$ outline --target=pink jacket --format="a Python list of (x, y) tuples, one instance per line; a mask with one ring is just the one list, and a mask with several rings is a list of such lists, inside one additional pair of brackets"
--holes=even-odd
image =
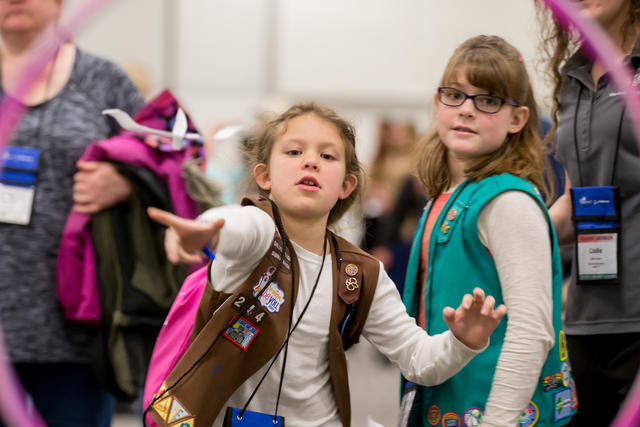
[[(61, 239), (57, 263), (57, 295), (67, 319), (96, 325), (101, 318), (101, 310), (90, 227), (91, 216), (71, 211)], [(182, 176), (182, 165), (194, 152), (190, 147), (179, 151), (162, 151), (151, 147), (125, 130), (121, 135), (93, 143), (85, 151), (79, 160), (88, 161), (115, 161), (150, 170), (159, 178), (166, 183), (175, 213), (181, 217), (194, 218), (198, 215), (196, 204), (187, 194)], [(171, 109), (174, 115), (177, 102), (170, 93), (166, 91), (141, 109), (135, 118), (138, 123), (160, 129), (171, 129), (169, 120)]]

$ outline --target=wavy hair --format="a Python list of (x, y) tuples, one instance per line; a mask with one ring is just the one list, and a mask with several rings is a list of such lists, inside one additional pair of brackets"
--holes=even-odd
[[(563, 81), (562, 69), (568, 59), (577, 51), (579, 44), (574, 31), (567, 32), (562, 28), (549, 10), (545, 8), (541, 0), (535, 0), (537, 8), (537, 18), (542, 28), (540, 46), (540, 50), (543, 62), (547, 65), (545, 73), (548, 80), (553, 87), (552, 94), (551, 116), (553, 121), (553, 126), (547, 134), (545, 140), (551, 146), (558, 126), (559, 96)], [(628, 6), (629, 11), (627, 18), (620, 28), (620, 34), (622, 38), (622, 49), (625, 50), (633, 46), (635, 29), (640, 22), (640, 0), (627, 0), (624, 4)]]

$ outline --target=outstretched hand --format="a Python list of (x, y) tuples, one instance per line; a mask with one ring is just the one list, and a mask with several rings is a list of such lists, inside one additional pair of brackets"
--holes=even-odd
[(167, 255), (167, 259), (174, 264), (181, 262), (188, 263), (196, 263), (201, 261), (200, 251), (206, 246), (213, 250), (218, 243), (220, 231), (224, 224), (224, 219), (219, 219), (210, 223), (187, 219), (179, 217), (169, 212), (151, 207), (146, 210), (150, 218), (159, 223), (169, 227), (165, 236), (165, 251)]
[(443, 308), (443, 316), (445, 322), (455, 337), (468, 347), (477, 350), (483, 348), (487, 343), (490, 336), (506, 313), (507, 309), (503, 303), (494, 310), (495, 299), (491, 296), (485, 297), (484, 291), (479, 288), (474, 288), (473, 295), (465, 294), (460, 305), (456, 310), (450, 307)]

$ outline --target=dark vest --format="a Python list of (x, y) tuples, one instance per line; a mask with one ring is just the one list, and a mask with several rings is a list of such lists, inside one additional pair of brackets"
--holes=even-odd
[[(288, 246), (281, 268), (277, 270), (282, 258), (282, 238), (277, 229), (272, 244), (266, 254), (244, 283), (232, 294), (215, 291), (211, 283), (207, 283), (197, 313), (189, 347), (170, 373), (157, 395), (170, 388), (149, 412), (159, 426), (180, 425), (179, 420), (184, 420), (186, 426), (211, 426), (226, 402), (239, 386), (275, 356), (285, 341), (299, 282), (299, 265), (294, 251)], [(377, 260), (343, 239), (327, 231), (329, 245), (333, 262), (333, 296), (329, 335), (329, 370), (338, 412), (344, 426), (350, 426), (350, 401), (345, 350), (357, 342), (368, 315), (378, 280), (379, 264)], [(274, 218), (272, 203), (265, 199), (244, 198), (242, 205), (256, 205)], [(234, 335), (233, 327), (238, 325), (238, 315), (243, 326), (250, 331), (260, 330), (249, 338)], [(259, 301), (254, 297), (256, 290), (262, 289), (272, 275), (273, 280)], [(353, 277), (358, 285), (353, 287)]]

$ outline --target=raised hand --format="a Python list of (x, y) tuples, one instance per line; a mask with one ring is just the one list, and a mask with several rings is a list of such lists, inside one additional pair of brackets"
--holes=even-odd
[(484, 291), (479, 288), (474, 288), (473, 295), (465, 294), (460, 305), (456, 310), (450, 307), (443, 308), (443, 315), (445, 322), (456, 338), (468, 347), (476, 350), (485, 347), (490, 336), (506, 313), (507, 309), (503, 303), (494, 310), (495, 299), (491, 296), (485, 297)]
[(169, 212), (151, 207), (147, 209), (149, 217), (155, 221), (169, 227), (165, 237), (165, 251), (167, 255), (167, 259), (174, 264), (179, 262), (190, 263), (201, 262), (200, 252), (204, 246), (214, 250), (219, 240), (219, 233), (224, 224), (224, 219), (219, 219), (210, 223), (187, 219), (179, 217)]

